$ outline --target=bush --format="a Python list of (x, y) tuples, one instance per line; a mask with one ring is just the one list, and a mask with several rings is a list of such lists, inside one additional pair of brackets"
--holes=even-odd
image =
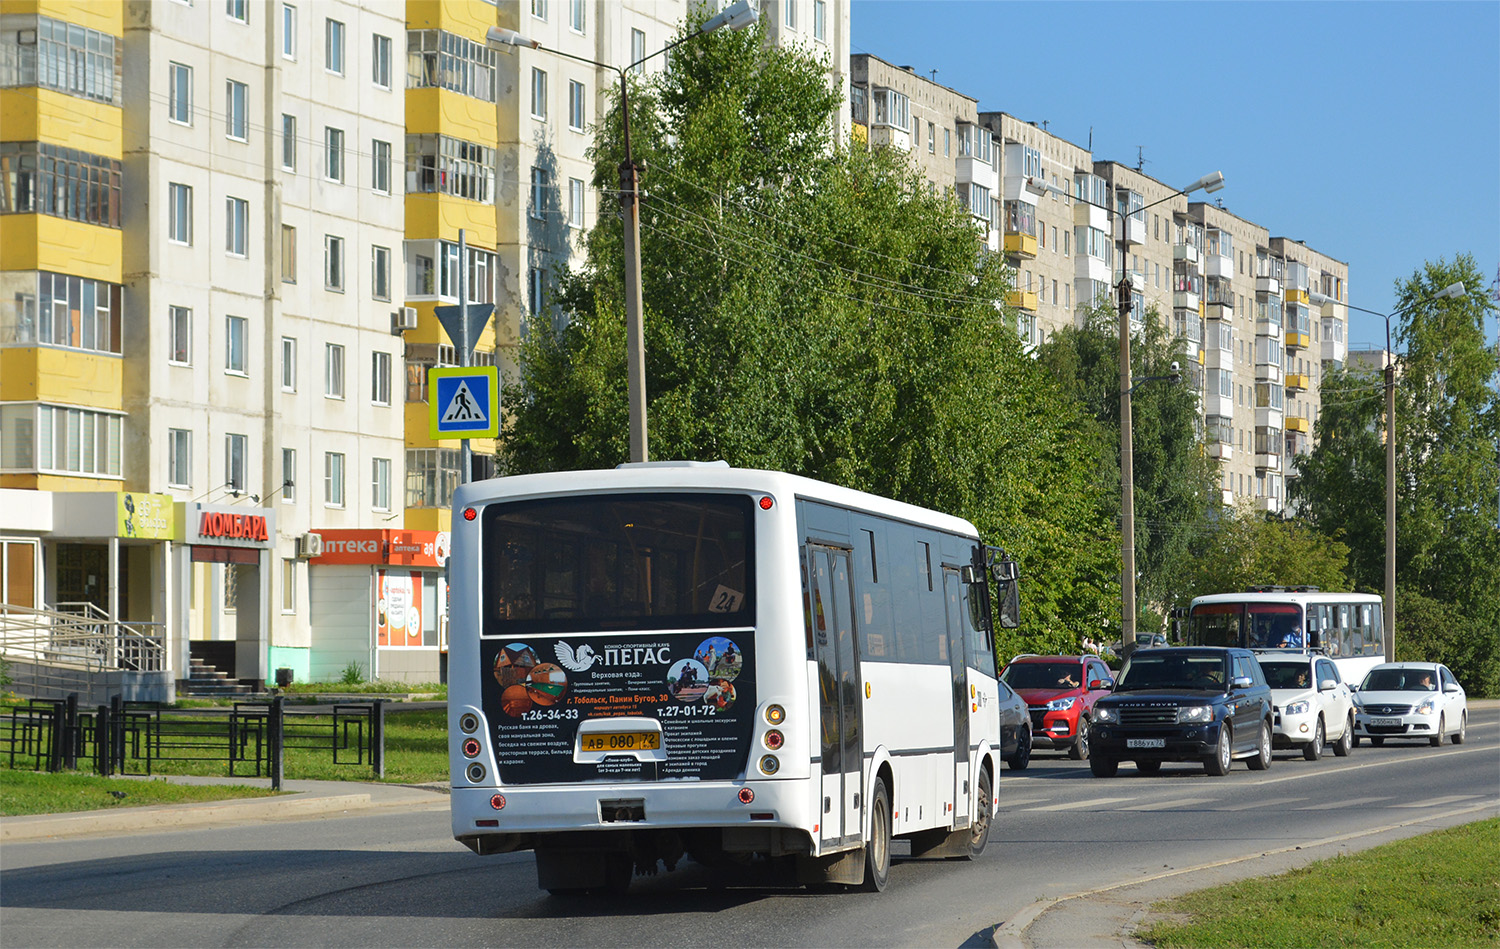
[(356, 661), (350, 661), (345, 667), (342, 672), (340, 682), (347, 685), (361, 684), (364, 680), (364, 674), (362, 665)]
[(1388, 657), (1389, 661), (1420, 661), (1439, 662), (1447, 665), (1471, 696), (1500, 697), (1500, 635), (1469, 617), (1461, 607), (1429, 598), (1410, 590), (1400, 589), (1397, 597), (1395, 655)]

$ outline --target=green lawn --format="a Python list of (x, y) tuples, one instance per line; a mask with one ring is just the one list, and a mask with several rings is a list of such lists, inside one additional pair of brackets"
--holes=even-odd
[[(267, 787), (251, 787), (235, 785), (179, 785), (162, 781), (109, 778), (73, 772), (51, 774), (0, 768), (0, 816), (63, 813), (118, 807), (171, 804), (269, 796), (272, 792)], [(123, 794), (118, 800), (112, 792)]]
[(1322, 861), (1275, 877), (1248, 880), (1190, 894), (1153, 906), (1154, 911), (1187, 916), (1187, 922), (1158, 922), (1136, 933), (1136, 938), (1163, 949), (1290, 947), (1494, 947), (1500, 944), (1500, 818), (1453, 828)]

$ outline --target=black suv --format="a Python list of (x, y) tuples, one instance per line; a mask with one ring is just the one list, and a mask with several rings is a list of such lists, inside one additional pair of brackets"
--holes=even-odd
[(1264, 770), (1271, 764), (1273, 702), (1263, 672), (1254, 654), (1243, 648), (1155, 648), (1134, 653), (1113, 686), (1114, 693), (1097, 701), (1091, 725), (1091, 771), (1097, 777), (1113, 777), (1122, 759), (1133, 759), (1139, 771), (1154, 775), (1165, 761), (1202, 761), (1209, 775), (1227, 774), (1234, 758), (1246, 758), (1251, 769)]

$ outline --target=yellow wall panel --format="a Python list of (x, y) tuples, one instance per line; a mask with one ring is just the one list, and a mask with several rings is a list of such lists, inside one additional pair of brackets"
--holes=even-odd
[(430, 193), (410, 193), (405, 196), (406, 218), (405, 238), (409, 240), (442, 239), (457, 242), (459, 229), (464, 229), (467, 243), (472, 247), (494, 250), (496, 237), (496, 214), (493, 206), (442, 194)]
[(451, 508), (407, 508), (404, 513), (404, 529), (412, 531), (449, 531), (451, 524)]
[(497, 105), (447, 90), (438, 88), (408, 89), (406, 97), (407, 134), (441, 134), (492, 147), (496, 139)]
[(118, 106), (108, 105), (36, 87), (24, 87), (0, 90), (0, 141), (40, 141), (84, 151), (107, 158), (121, 159), (123, 150), (122, 111)]
[(408, 0), (406, 7), (408, 29), (442, 29), (482, 43), (489, 27), (497, 24), (499, 15), (496, 6), (485, 3), (459, 2), (452, 0)]
[(44, 215), (7, 215), (0, 239), (0, 271), (39, 270), (69, 274), (116, 283), (122, 283), (122, 230)]
[(0, 6), (0, 12), (7, 14), (39, 14), (107, 33), (119, 38), (123, 37), (123, 0), (5, 0)]
[(0, 399), (7, 401), (35, 401), (119, 411), (123, 404), (122, 394), (123, 360), (118, 356), (43, 346), (33, 347), (9, 347), (0, 351), (0, 367), (3, 371), (3, 387), (0, 391)]

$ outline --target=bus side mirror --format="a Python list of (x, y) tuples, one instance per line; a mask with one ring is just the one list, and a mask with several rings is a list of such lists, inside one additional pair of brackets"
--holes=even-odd
[(992, 576), (997, 582), (1004, 583), (1018, 580), (1018, 565), (1016, 561), (1006, 560), (993, 561), (989, 566)]
[(980, 582), (981, 576), (978, 570), (972, 565), (965, 565), (960, 568), (960, 575), (963, 582), (967, 584), (973, 584)]

